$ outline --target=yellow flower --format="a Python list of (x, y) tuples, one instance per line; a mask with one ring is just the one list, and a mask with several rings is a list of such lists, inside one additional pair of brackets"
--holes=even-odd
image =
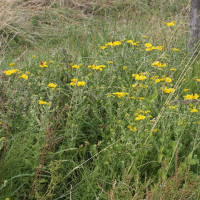
[(117, 41), (115, 41), (114, 43), (113, 41), (113, 46), (121, 45), (121, 42)]
[(193, 99), (197, 100), (199, 96), (198, 94), (194, 94), (193, 97)]
[(28, 76), (24, 74), (21, 76), (19, 76), (21, 77), (19, 78), (28, 79)]
[(46, 62), (41, 62), (40, 67), (45, 68), (49, 67), (48, 66), (47, 67)]
[(146, 76), (142, 75), (140, 76), (137, 74), (136, 73), (135, 80), (142, 80), (142, 82), (145, 78), (146, 80)]
[(126, 94), (122, 92), (115, 92), (117, 93), (113, 93), (113, 94), (118, 96), (118, 98), (120, 98), (124, 96)]
[(38, 100), (39, 104), (42, 105), (46, 104), (48, 103), (41, 100)]
[(14, 64), (15, 63), (10, 63), (10, 66), (13, 66)]
[(140, 120), (144, 120), (146, 117), (147, 116), (139, 115), (138, 116), (135, 120), (139, 121)]
[(79, 66), (77, 65), (72, 65), (72, 68), (77, 68), (78, 70)]
[(133, 43), (133, 40), (128, 40), (127, 43)]
[(149, 48), (153, 46), (152, 45), (151, 43), (147, 43), (146, 42), (145, 47)]
[(158, 51), (159, 50), (162, 50), (162, 46), (157, 46)]
[(158, 68), (159, 64), (159, 61), (156, 61), (151, 64), (153, 66), (157, 66)]
[(6, 138), (4, 137), (2, 137), (1, 136), (0, 141), (2, 141)]
[(146, 38), (146, 36), (141, 36), (142, 38)]
[(132, 127), (129, 125), (126, 127), (130, 129)]
[(169, 82), (168, 83), (172, 82), (172, 79), (171, 78), (167, 78), (166, 77), (165, 82)]
[(159, 130), (155, 129), (154, 128), (153, 132), (157, 132)]
[(199, 111), (196, 109), (197, 108), (193, 109), (189, 112), (193, 113), (197, 113)]
[(180, 51), (180, 49), (172, 48), (170, 49), (173, 51)]
[(49, 63), (53, 63), (52, 59), (51, 61), (50, 59)]
[(200, 80), (200, 79), (195, 79), (199, 82)]
[(175, 89), (171, 88), (165, 88), (164, 92), (166, 93), (170, 93), (175, 91)]
[(114, 62), (112, 61), (108, 61), (109, 64), (112, 64)]
[(33, 58), (35, 58), (34, 54), (32, 57)]
[(79, 81), (77, 84), (77, 86), (84, 86), (85, 85), (85, 81)]
[(100, 46), (100, 49), (105, 49), (107, 47), (105, 46)]
[(2, 72), (6, 74), (6, 75), (10, 75), (14, 73), (10, 70)]
[(29, 71), (25, 72), (29, 75), (30, 75), (30, 72)]
[(74, 63), (70, 63), (70, 66), (74, 65), (72, 64)]
[(123, 66), (123, 70), (126, 70), (127, 67), (125, 66)]
[(48, 86), (49, 87), (53, 88), (57, 87), (57, 85), (53, 83), (49, 83)]
[(70, 84), (71, 86), (75, 86), (76, 85), (75, 82), (71, 82)]
[(185, 100), (188, 100), (193, 99), (193, 95), (188, 95), (184, 96)]
[(155, 79), (156, 84), (157, 83), (160, 82), (160, 79)]
[(176, 71), (176, 68), (172, 68), (172, 69), (169, 70), (171, 71)]
[(76, 79), (71, 79), (72, 82), (76, 82), (78, 80)]
[(174, 23), (172, 22), (167, 23), (165, 24), (170, 27), (170, 26), (174, 26)]
[(184, 92), (186, 92), (190, 89), (184, 89)]

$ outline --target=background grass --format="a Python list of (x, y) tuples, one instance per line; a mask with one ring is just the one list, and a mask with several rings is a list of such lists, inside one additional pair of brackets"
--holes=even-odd
[[(178, 1), (164, 1), (153, 0), (131, 1), (127, 0), (107, 1), (86, 0), (82, 1), (29, 1), (5, 1), (0, 3), (0, 32), (1, 36), (0, 40), (1, 90), (0, 141), (1, 157), (0, 196), (4, 199), (142, 199), (199, 199), (199, 114), (190, 112), (195, 109), (199, 111), (198, 100), (184, 100), (184, 96), (190, 94), (199, 94), (199, 63), (196, 57), (187, 49), (189, 38), (188, 15), (190, 3), (184, 0)], [(162, 46), (162, 50), (146, 51), (145, 43), (150, 43), (154, 46)], [(71, 78), (86, 82), (84, 86), (71, 86)], [(122, 45), (108, 46), (104, 49), (99, 48), (113, 41), (120, 41)], [(166, 63), (166, 67), (160, 68), (151, 65), (156, 61)], [(146, 80), (136, 80), (132, 74), (146, 75)], [(175, 88), (175, 92), (169, 94), (164, 92), (165, 87)], [(176, 21), (175, 26), (169, 28), (164, 22)], [(5, 71), (16, 69), (19, 71), (7, 76)], [(146, 116), (144, 120), (135, 120), (138, 115)], [(47, 62), (48, 68), (40, 67), (41, 62)], [(91, 65), (102, 66), (100, 70), (92, 69)], [(49, 82), (57, 85), (54, 90), (48, 86)], [(121, 98), (112, 93), (117, 92), (123, 93)], [(135, 46), (126, 41), (140, 42)], [(21, 78), (22, 74), (27, 74), (28, 80)], [(39, 104), (39, 100), (49, 103), (43, 105)], [(166, 82), (167, 77), (172, 79), (172, 82)], [(172, 48), (181, 49), (173, 52)], [(78, 64), (78, 69), (71, 67)]]

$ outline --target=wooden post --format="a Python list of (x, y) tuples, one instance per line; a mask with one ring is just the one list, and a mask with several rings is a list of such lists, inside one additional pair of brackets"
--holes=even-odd
[(189, 49), (193, 48), (198, 42), (200, 38), (200, 0), (191, 0), (191, 6), (189, 18), (190, 34)]

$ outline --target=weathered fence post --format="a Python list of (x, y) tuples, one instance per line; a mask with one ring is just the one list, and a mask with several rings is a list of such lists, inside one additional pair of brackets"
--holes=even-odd
[(195, 44), (199, 41), (200, 37), (200, 0), (191, 0), (191, 8), (189, 16), (190, 35), (189, 48), (189, 49), (193, 48)]

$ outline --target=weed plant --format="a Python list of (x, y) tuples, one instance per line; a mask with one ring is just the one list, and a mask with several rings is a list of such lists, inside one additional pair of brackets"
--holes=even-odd
[(200, 195), (199, 190), (199, 145), (200, 141), (199, 128), (200, 121), (199, 110), (199, 92), (200, 76), (198, 55), (194, 55), (187, 49), (189, 28), (187, 23), (189, 4), (184, 0), (178, 2), (170, 1), (139, 1), (134, 2), (126, 0), (88, 1), (36, 1), (19, 1), (5, 2), (0, 4), (3, 11), (0, 16), (4, 22), (0, 27), (2, 49), (0, 53), (1, 57), (0, 124), (0, 152), (1, 160), (0, 183), (0, 193), (1, 199), (34, 199), (38, 200), (51, 199), (152, 199), (198, 199)]

